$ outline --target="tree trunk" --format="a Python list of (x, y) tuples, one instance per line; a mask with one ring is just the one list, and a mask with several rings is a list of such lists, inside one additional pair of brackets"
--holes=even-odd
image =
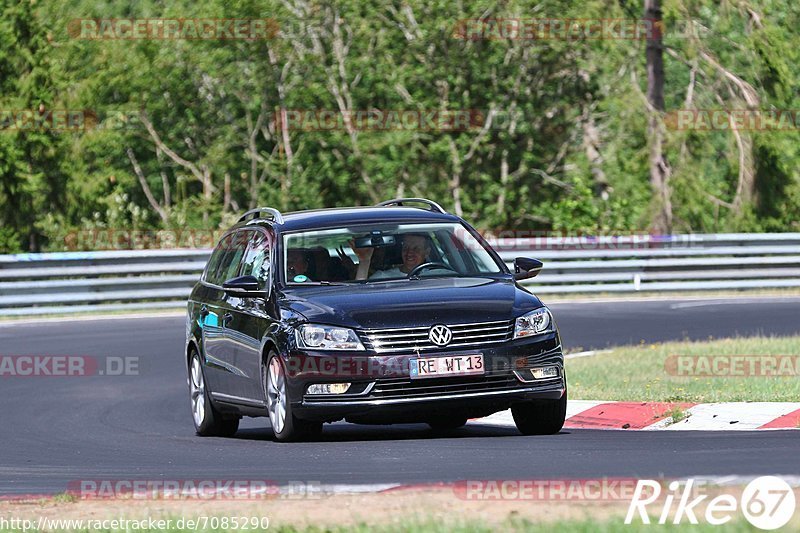
[(650, 117), (648, 121), (648, 136), (650, 147), (649, 163), (650, 169), (650, 181), (654, 196), (655, 209), (653, 210), (652, 229), (657, 233), (665, 234), (672, 232), (672, 213), (669, 184), (671, 169), (664, 153), (664, 132), (660, 114), (665, 111), (662, 31), (660, 31), (662, 19), (661, 0), (645, 0), (645, 18), (652, 23), (652, 27), (657, 29), (647, 41), (646, 50), (647, 84), (647, 99), (650, 105)]
[(584, 113), (582, 128), (583, 128), (583, 145), (585, 153), (590, 165), (590, 170), (594, 179), (594, 191), (596, 195), (604, 201), (609, 201), (611, 187), (603, 169), (604, 160), (600, 152), (601, 138), (600, 133), (594, 121), (591, 106), (586, 106)]

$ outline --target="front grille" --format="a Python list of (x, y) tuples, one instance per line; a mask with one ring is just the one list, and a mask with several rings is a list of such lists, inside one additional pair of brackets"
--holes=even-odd
[(464, 376), (460, 377), (427, 378), (414, 380), (406, 378), (379, 380), (375, 385), (370, 394), (370, 398), (409, 398), (425, 396), (443, 396), (453, 394), (490, 391), (500, 391), (525, 387), (512, 373), (499, 373), (492, 375), (469, 377)]
[(492, 322), (465, 324), (447, 324), (453, 335), (451, 342), (443, 347), (434, 344), (427, 338), (431, 326), (406, 328), (378, 329), (367, 329), (357, 330), (366, 349), (379, 353), (400, 352), (413, 352), (432, 349), (467, 347), (506, 342), (513, 338), (514, 321), (496, 321)]

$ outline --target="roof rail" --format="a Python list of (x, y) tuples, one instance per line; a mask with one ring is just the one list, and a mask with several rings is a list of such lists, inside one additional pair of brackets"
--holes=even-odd
[(434, 211), (445, 214), (447, 213), (438, 203), (424, 198), (397, 198), (395, 199), (389, 200), (376, 204), (375, 207), (402, 206), (406, 203), (413, 202), (425, 204), (430, 207), (429, 211)]
[(239, 218), (238, 222), (242, 222), (246, 220), (249, 216), (254, 215), (253, 218), (254, 220), (260, 218), (262, 213), (266, 213), (272, 215), (272, 219), (279, 224), (283, 224), (284, 220), (282, 214), (277, 209), (269, 207), (259, 207), (248, 211), (243, 215)]

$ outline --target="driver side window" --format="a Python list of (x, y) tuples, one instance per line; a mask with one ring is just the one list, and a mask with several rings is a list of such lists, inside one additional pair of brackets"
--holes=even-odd
[(259, 282), (259, 287), (262, 291), (267, 288), (270, 280), (271, 264), (271, 245), (269, 237), (259, 231), (253, 233), (243, 260), (241, 275), (253, 275)]
[(249, 237), (251, 232), (239, 231), (226, 235), (222, 239), (213, 253), (208, 265), (205, 275), (205, 281), (214, 285), (220, 286), (229, 279), (236, 276), (239, 269), (242, 257), (245, 252)]

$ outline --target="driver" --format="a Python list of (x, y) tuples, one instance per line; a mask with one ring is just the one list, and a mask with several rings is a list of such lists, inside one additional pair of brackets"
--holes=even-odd
[[(405, 234), (402, 239), (401, 256), (403, 262), (401, 266), (374, 272), (368, 279), (402, 278), (407, 276), (413, 269), (422, 264), (428, 262), (431, 250), (430, 245), (426, 236), (418, 234)], [(356, 280), (366, 280), (374, 248), (353, 248), (359, 259), (358, 270), (356, 276)]]
[(298, 276), (304, 276), (308, 279), (309, 261), (308, 254), (299, 249), (291, 249), (287, 251), (286, 269), (287, 271), (287, 279), (292, 280)]

